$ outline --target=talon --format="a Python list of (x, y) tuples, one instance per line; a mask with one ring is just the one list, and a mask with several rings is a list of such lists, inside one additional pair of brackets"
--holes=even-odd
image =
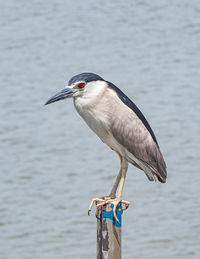
[[(89, 207), (88, 212), (88, 216), (89, 216), (92, 209), (93, 204), (95, 203), (98, 207), (98, 205), (97, 205), (99, 201), (100, 203), (101, 201), (101, 203), (106, 201), (102, 198), (95, 198), (93, 199), (92, 200)], [(97, 215), (97, 212), (95, 212), (95, 215)]]
[(112, 198), (108, 196), (100, 198), (97, 198), (93, 199), (89, 207), (88, 214), (89, 216), (91, 211), (91, 210), (94, 203), (96, 204), (95, 216), (99, 219), (99, 214), (98, 216), (99, 209), (103, 206), (107, 204), (112, 204), (114, 205), (113, 210), (113, 216), (116, 221), (120, 224), (120, 223), (117, 217), (116, 212), (117, 207), (119, 203), (120, 203), (124, 205), (126, 207), (121, 209), (124, 210), (128, 209), (130, 202), (122, 200), (118, 197), (119, 198)]
[(127, 201), (123, 201), (122, 199), (121, 203), (125, 205), (125, 209), (124, 207), (123, 210), (127, 210), (130, 204), (131, 203)]
[(120, 224), (120, 223), (117, 217), (116, 213), (116, 209), (118, 204), (116, 205), (114, 205), (113, 210), (113, 215), (116, 221)]

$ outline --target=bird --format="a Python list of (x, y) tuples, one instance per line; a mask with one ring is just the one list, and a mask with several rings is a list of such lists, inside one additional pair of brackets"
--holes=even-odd
[(141, 111), (131, 99), (120, 90), (117, 86), (94, 73), (84, 72), (72, 77), (65, 88), (50, 98), (45, 104), (46, 105), (69, 98), (73, 98), (73, 102), (76, 109), (79, 114), (84, 120), (89, 127), (93, 130), (100, 139), (119, 155), (120, 161), (120, 170), (117, 176), (114, 184), (109, 195), (99, 198), (94, 198), (89, 206), (88, 215), (91, 210), (94, 203), (96, 203), (96, 215), (99, 208), (106, 204), (113, 204), (113, 212), (114, 218), (118, 221), (116, 214), (116, 209), (120, 202), (125, 205), (127, 209), (130, 203), (127, 201), (122, 200), (122, 194), (129, 163), (142, 170), (150, 181), (158, 181), (162, 183), (166, 183), (167, 173), (166, 164), (154, 133), (148, 122)]

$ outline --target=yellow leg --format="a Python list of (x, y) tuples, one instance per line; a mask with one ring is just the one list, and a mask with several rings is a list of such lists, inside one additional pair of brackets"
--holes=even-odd
[[(91, 210), (94, 203), (96, 203), (96, 210), (95, 215), (97, 216), (99, 208), (109, 203), (114, 205), (113, 210), (113, 214), (115, 219), (118, 221), (116, 214), (116, 209), (118, 205), (120, 202), (125, 205), (125, 209), (127, 209), (130, 203), (130, 202), (122, 200), (122, 193), (125, 181), (125, 179), (128, 167), (128, 163), (125, 159), (120, 156), (121, 162), (121, 168), (119, 173), (116, 179), (116, 181), (109, 196), (98, 198), (93, 199), (89, 207), (88, 214), (89, 215)], [(115, 197), (118, 186), (119, 186), (117, 197)]]
[(121, 166), (119, 174), (117, 176), (116, 180), (109, 196), (112, 197), (116, 197), (116, 192), (120, 181), (122, 176), (122, 156), (120, 155), (119, 154), (120, 158)]

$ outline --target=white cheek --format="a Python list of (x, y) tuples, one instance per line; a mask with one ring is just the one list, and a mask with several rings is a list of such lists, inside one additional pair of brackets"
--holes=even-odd
[(87, 83), (84, 89), (82, 89), (73, 95), (74, 99), (74, 104), (78, 112), (84, 117), (83, 111), (87, 113), (88, 112), (92, 110), (95, 104), (99, 102), (104, 94), (105, 91), (107, 86), (105, 81), (96, 81), (94, 82)]
[(86, 85), (83, 91), (83, 95), (81, 95), (85, 98), (94, 98), (98, 96), (104, 91), (107, 85), (106, 84), (104, 81), (94, 81), (96, 82), (91, 82)]

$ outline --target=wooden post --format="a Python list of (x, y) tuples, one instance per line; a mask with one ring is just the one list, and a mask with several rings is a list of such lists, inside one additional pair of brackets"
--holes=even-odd
[(113, 205), (111, 204), (107, 204), (98, 210), (97, 227), (97, 259), (121, 259), (121, 223), (122, 211), (122, 207), (121, 203), (117, 206), (116, 213), (117, 217), (119, 221), (119, 224), (116, 220), (113, 215)]

